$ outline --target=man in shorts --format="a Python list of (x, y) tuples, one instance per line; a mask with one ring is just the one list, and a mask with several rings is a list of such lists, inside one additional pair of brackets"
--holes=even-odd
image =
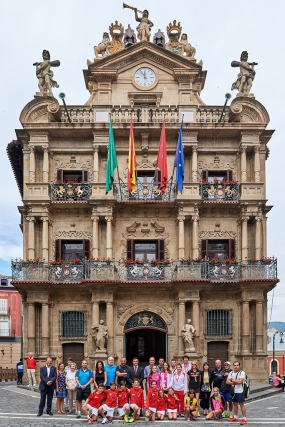
[(117, 395), (116, 382), (111, 380), (110, 385), (110, 389), (106, 390), (105, 391), (106, 398), (105, 402), (99, 409), (99, 414), (103, 417), (102, 424), (105, 424), (108, 420), (109, 417), (109, 421), (112, 422), (113, 418), (114, 411), (117, 405)]
[(126, 382), (127, 381), (123, 380), (120, 383), (120, 388), (117, 389), (117, 393), (118, 403), (117, 409), (120, 419), (126, 421), (124, 422), (129, 422), (128, 417), (128, 416), (130, 412), (129, 400), (130, 396), (130, 391), (126, 386)]
[[(82, 407), (82, 410), (87, 417), (87, 423), (90, 424), (92, 423), (92, 418), (95, 422), (98, 418), (98, 412), (99, 408), (102, 404), (103, 400), (106, 398), (104, 385), (102, 383), (98, 385), (98, 389), (94, 389), (94, 391), (90, 394), (85, 403)], [(91, 416), (90, 418), (90, 414), (91, 412)]]
[(223, 418), (232, 418), (233, 416), (232, 411), (233, 407), (232, 398), (230, 394), (230, 390), (231, 386), (226, 383), (226, 381), (230, 372), (232, 372), (231, 367), (231, 363), (227, 360), (224, 364), (224, 373), (220, 389), (220, 393), (224, 398), (226, 403), (223, 414), (222, 415)]
[(86, 360), (82, 360), (81, 367), (80, 369), (76, 371), (75, 378), (77, 390), (76, 398), (77, 402), (77, 418), (81, 418), (81, 414), (82, 400), (86, 401), (89, 396), (91, 392), (91, 388), (90, 385), (93, 381), (94, 376), (92, 371), (91, 370), (87, 368), (87, 362)]
[(238, 422), (238, 405), (240, 405), (241, 410), (243, 418), (240, 424), (245, 426), (246, 422), (246, 409), (244, 405), (244, 399), (243, 383), (246, 375), (245, 372), (240, 369), (240, 363), (236, 360), (233, 365), (233, 371), (229, 373), (226, 383), (234, 387), (234, 392), (233, 400), (234, 412), (234, 417), (229, 419), (229, 422)]
[(133, 411), (132, 417), (129, 420), (129, 422), (134, 422), (135, 420), (139, 420), (140, 414), (144, 407), (144, 394), (138, 379), (135, 379), (133, 385), (133, 386), (130, 390), (131, 395), (130, 402), (130, 406)]

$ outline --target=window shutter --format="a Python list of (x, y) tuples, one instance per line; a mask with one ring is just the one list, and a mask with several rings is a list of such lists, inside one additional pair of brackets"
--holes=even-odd
[(202, 170), (202, 180), (208, 181), (208, 170)]
[(202, 240), (201, 241), (201, 254), (202, 258), (204, 258), (208, 256), (208, 239), (204, 239)]
[(165, 243), (164, 239), (159, 239), (157, 242), (157, 259), (162, 260), (164, 260), (165, 256)]
[(55, 241), (55, 260), (60, 260), (62, 257), (62, 241), (59, 239)]
[(84, 240), (83, 241), (83, 259), (89, 259), (90, 257), (90, 241), (86, 239)]
[(226, 179), (228, 181), (234, 180), (233, 179), (233, 174), (232, 170), (227, 170)]
[(134, 247), (134, 240), (132, 239), (128, 240), (127, 241), (127, 259), (133, 259), (135, 258)]
[(57, 180), (59, 181), (63, 181), (63, 170), (62, 169), (58, 169), (57, 172)]
[(233, 239), (229, 239), (229, 258), (235, 258), (235, 240)]
[(82, 179), (84, 182), (88, 182), (88, 170), (82, 170)]

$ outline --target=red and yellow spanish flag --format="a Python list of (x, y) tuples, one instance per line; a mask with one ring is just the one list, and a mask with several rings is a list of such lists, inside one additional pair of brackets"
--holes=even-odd
[(133, 126), (132, 119), (131, 117), (130, 128), (129, 147), (128, 168), (128, 189), (129, 193), (131, 193), (135, 190), (136, 186), (136, 161), (135, 148), (134, 141)]

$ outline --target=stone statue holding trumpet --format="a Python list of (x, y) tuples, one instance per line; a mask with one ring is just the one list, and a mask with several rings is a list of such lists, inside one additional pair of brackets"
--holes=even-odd
[[(138, 33), (138, 39), (141, 41), (150, 41), (150, 35), (151, 27), (153, 27), (153, 23), (148, 19), (149, 13), (147, 10), (141, 11), (136, 8), (123, 3), (123, 8), (127, 8), (132, 9), (135, 13), (135, 18), (138, 23), (139, 21), (139, 24), (136, 29), (137, 29)], [(142, 18), (138, 16), (138, 12), (142, 14)]]

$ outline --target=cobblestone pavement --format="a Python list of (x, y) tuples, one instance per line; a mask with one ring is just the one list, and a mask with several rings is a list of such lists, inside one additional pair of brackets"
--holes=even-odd
[[(39, 401), (39, 393), (28, 390), (20, 389), (13, 385), (0, 386), (0, 426), (19, 427), (44, 427), (87, 426), (86, 418), (76, 419), (74, 414), (70, 415), (61, 415), (55, 414), (55, 398), (52, 409), (55, 416), (48, 416), (45, 412), (41, 418), (37, 417)], [(247, 408), (247, 425), (252, 426), (285, 426), (285, 415), (284, 411), (285, 401), (285, 393), (280, 393), (272, 397), (264, 398), (258, 401), (249, 402), (246, 406)], [(206, 421), (202, 415), (197, 421), (188, 423), (183, 419), (174, 422), (164, 421), (156, 421), (155, 424), (167, 425), (174, 424), (178, 427), (195, 424), (199, 427), (216, 424), (218, 421)], [(143, 420), (133, 424), (140, 427), (144, 427), (151, 424)], [(123, 427), (124, 423), (123, 421), (113, 420), (113, 427)], [(227, 418), (217, 424), (229, 425)], [(101, 425), (101, 421), (94, 424)], [(239, 423), (234, 423), (234, 425), (239, 425)]]

